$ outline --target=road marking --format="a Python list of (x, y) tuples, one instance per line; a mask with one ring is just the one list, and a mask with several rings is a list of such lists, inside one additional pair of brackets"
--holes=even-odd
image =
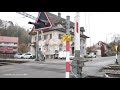
[(6, 71), (4, 72), (9, 71), (21, 69), (23, 68), (11, 68), (9, 69), (0, 70), (0, 73)]
[(42, 65), (46, 65), (47, 64), (35, 63), (27, 63), (23, 65), (25, 65), (32, 66), (30, 65), (34, 66), (33, 65), (37, 66), (40, 65), (38, 66)]
[(15, 68), (13, 66), (11, 67), (12, 66), (8, 67), (3, 67), (5, 66), (2, 67), (1, 65), (0, 70), (4, 69), (8, 69)]
[(2, 75), (11, 76), (24, 76), (29, 74), (23, 73), (6, 73), (8, 74), (4, 74)]

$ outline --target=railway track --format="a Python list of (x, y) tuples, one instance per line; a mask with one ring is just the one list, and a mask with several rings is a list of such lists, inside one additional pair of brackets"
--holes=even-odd
[(111, 65), (107, 66), (109, 67), (104, 67), (101, 71), (105, 73), (104, 76), (104, 77), (109, 78), (120, 78), (120, 65), (113, 64)]

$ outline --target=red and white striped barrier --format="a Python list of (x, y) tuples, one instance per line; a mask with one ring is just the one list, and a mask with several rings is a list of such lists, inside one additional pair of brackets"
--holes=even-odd
[(66, 78), (69, 78), (70, 77), (69, 73), (70, 75), (70, 42), (68, 41), (66, 41)]

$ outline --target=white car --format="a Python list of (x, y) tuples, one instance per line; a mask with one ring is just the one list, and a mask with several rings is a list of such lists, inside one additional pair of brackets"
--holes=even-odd
[(23, 54), (22, 53), (18, 53), (14, 55), (14, 58), (20, 59), (21, 58)]
[(90, 54), (86, 57), (91, 58), (96, 58), (96, 55), (94, 54)]
[(66, 57), (66, 51), (59, 51), (58, 56), (59, 59), (65, 59)]
[(74, 58), (74, 56), (70, 56), (70, 60), (73, 60)]
[(23, 54), (22, 54), (21, 58), (27, 59), (31, 59), (35, 57), (30, 53), (25, 53)]

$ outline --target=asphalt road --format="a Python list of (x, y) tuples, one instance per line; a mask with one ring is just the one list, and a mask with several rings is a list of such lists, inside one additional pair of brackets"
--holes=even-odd
[[(46, 62), (42, 62), (36, 61), (38, 62), (33, 61), (25, 63), (19, 64), (14, 64), (10, 65), (0, 66), (0, 78), (65, 78), (65, 60), (51, 59), (49, 60), (44, 61)], [(85, 62), (85, 66), (83, 68), (83, 74), (86, 75), (101, 75), (103, 74), (99, 73), (99, 69), (100, 69), (105, 66), (109, 64), (113, 64), (115, 61), (115, 57), (106, 57), (102, 58), (96, 58), (91, 60), (93, 61)]]
[(0, 78), (64, 78), (65, 76), (65, 60), (60, 61), (58, 60), (51, 60), (53, 61), (48, 60), (45, 62), (38, 62), (40, 61), (34, 62), (34, 61), (21, 64), (14, 64), (10, 65), (0, 66)]

